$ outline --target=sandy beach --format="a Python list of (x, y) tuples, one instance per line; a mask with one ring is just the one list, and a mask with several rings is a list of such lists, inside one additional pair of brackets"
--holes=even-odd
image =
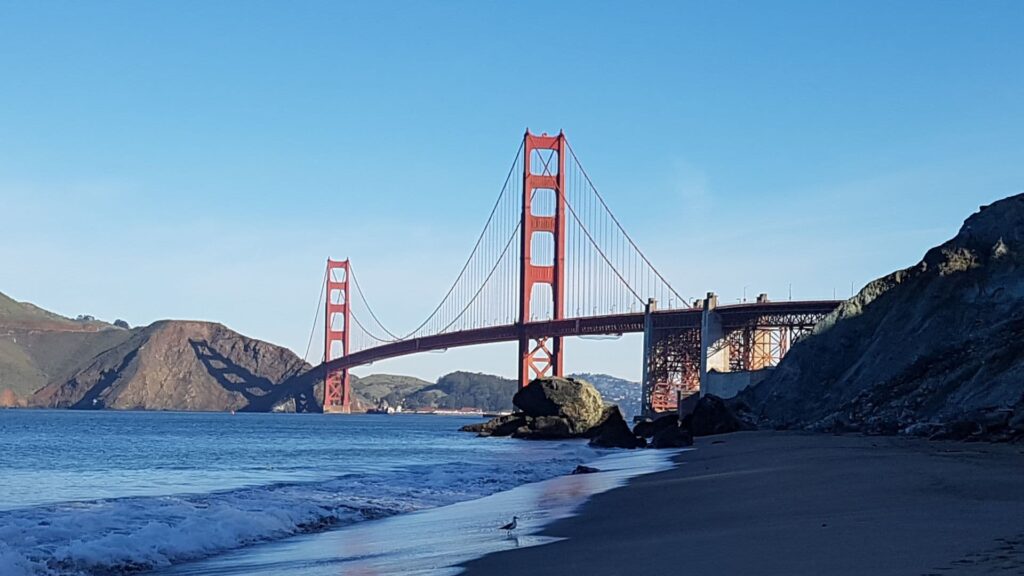
[(627, 486), (594, 496), (574, 516), (551, 523), (540, 534), (562, 540), (539, 546), (498, 552), (465, 564), (468, 575), (619, 574), (668, 573), (712, 575), (857, 575), (1024, 574), (1024, 445), (934, 442), (906, 438), (816, 435), (774, 432), (750, 432), (698, 439), (695, 450), (680, 454), (675, 469), (635, 478)]

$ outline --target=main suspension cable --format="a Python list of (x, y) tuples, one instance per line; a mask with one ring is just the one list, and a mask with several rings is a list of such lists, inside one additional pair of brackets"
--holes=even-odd
[[(352, 265), (350, 263), (349, 270), (352, 280), (358, 294), (372, 318), (380, 328), (392, 338), (390, 341), (396, 341), (402, 339), (390, 331), (379, 319), (370, 305), (368, 300), (362, 290)], [(373, 336), (372, 332), (364, 329), (369, 335)], [(377, 339), (387, 343), (390, 340), (382, 339)]]
[(328, 278), (327, 275), (328, 273), (325, 269), (323, 280), (320, 289), (320, 293), (317, 299), (317, 306), (306, 350), (303, 357), (304, 361), (309, 362), (308, 356), (315, 333), (317, 323), (319, 319), (320, 312), (323, 301), (323, 297)]
[(638, 301), (643, 302), (642, 297), (634, 290), (611, 262), (599, 245), (595, 241), (591, 234), (582, 223), (577, 215), (570, 202), (566, 199), (565, 203), (574, 219), (579, 223), (581, 229), (602, 258), (609, 266), (622, 283), (634, 296)]
[(443, 333), (460, 319), (472, 305), (482, 292), (493, 275), (498, 266), (503, 260), (514, 239), (515, 239), (522, 224), (515, 227), (501, 254), (476, 292), (467, 304), (451, 322), (439, 332)]
[(601, 204), (633, 248), (643, 261), (654, 273), (657, 277), (672, 293), (677, 298), (685, 302), (685, 301), (666, 279), (661, 275), (634, 241), (615, 216), (594, 184), (580, 161), (568, 140), (566, 140), (566, 145), (577, 167), (591, 189)]

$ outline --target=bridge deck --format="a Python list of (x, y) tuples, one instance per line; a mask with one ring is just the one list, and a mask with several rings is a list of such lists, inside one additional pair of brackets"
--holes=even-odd
[[(312, 371), (347, 369), (386, 359), (424, 352), (474, 345), (518, 340), (522, 335), (529, 338), (634, 333), (642, 332), (644, 328), (644, 313), (638, 312), (622, 314), (533, 322), (522, 325), (512, 324), (446, 333), (394, 342), (359, 351), (320, 365)], [(740, 326), (755, 321), (771, 326), (771, 317), (790, 317), (804, 315), (818, 315), (834, 310), (841, 301), (789, 301), (785, 302), (750, 303), (719, 306), (714, 311), (722, 316), (722, 323), (724, 327)], [(673, 309), (652, 312), (655, 329), (670, 328), (700, 327), (702, 308)]]

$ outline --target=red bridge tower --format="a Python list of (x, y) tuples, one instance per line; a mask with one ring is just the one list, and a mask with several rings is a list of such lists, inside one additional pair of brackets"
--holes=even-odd
[[(327, 264), (325, 318), (325, 339), (324, 362), (349, 355), (349, 324), (350, 320), (349, 297), (349, 260), (335, 261), (328, 259)], [(324, 375), (324, 397), (323, 408), (324, 412), (351, 413), (351, 390), (348, 368), (327, 371)]]
[[(526, 325), (533, 320), (531, 313), (535, 285), (549, 285), (552, 302), (552, 319), (557, 320), (564, 318), (565, 254), (565, 199), (564, 194), (565, 138), (561, 131), (557, 136), (533, 135), (527, 130), (524, 139), (524, 164), (520, 278), (519, 353), (518, 375), (520, 388), (525, 387), (533, 378), (545, 376), (563, 376), (562, 340), (560, 336), (531, 339), (526, 332)], [(545, 205), (544, 196), (554, 196), (554, 214), (537, 214), (535, 202), (539, 197)], [(533, 252), (535, 241), (538, 248), (552, 247), (553, 254), (537, 254)], [(541, 241), (544, 234), (550, 234), (552, 242)], [(534, 264), (534, 256), (543, 263)]]

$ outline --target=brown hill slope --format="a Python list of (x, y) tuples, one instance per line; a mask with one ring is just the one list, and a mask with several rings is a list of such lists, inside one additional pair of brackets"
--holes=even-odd
[(30, 402), (35, 406), (70, 408), (98, 408), (166, 410), (219, 410), (266, 411), (279, 399), (277, 385), (308, 369), (308, 365), (287, 349), (243, 336), (215, 323), (186, 321), (159, 321), (145, 328), (133, 330), (131, 336), (123, 342), (101, 353), (66, 379), (53, 382), (34, 394)]
[(761, 423), (779, 427), (800, 427), (824, 430), (859, 430), (875, 433), (911, 433), (1006, 438), (1024, 435), (1024, 194), (996, 202), (968, 218), (955, 238), (929, 251), (920, 263), (872, 282), (817, 327), (816, 333), (794, 347), (770, 378), (741, 396)]

